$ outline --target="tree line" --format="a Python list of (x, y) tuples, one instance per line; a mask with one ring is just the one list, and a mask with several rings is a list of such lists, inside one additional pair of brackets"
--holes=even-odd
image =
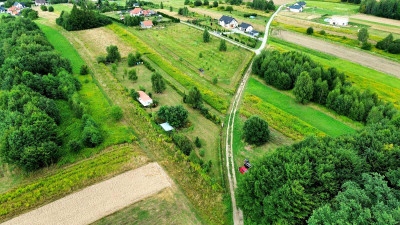
[(400, 20), (400, 0), (379, 0), (381, 1), (373, 0), (365, 0), (361, 2), (361, 4), (359, 10), (362, 13), (375, 15), (376, 16)]
[(276, 8), (274, 4), (273, 0), (265, 1), (267, 0), (254, 0), (250, 5), (251, 8), (261, 10), (275, 10)]
[(394, 115), (396, 111), (392, 103), (386, 103), (379, 99), (377, 94), (368, 90), (362, 92), (359, 88), (352, 86), (350, 82), (346, 81), (345, 74), (340, 72), (334, 67), (326, 69), (321, 65), (312, 60), (309, 56), (298, 52), (289, 52), (281, 53), (277, 51), (265, 51), (255, 59), (253, 66), (253, 72), (265, 80), (266, 83), (282, 90), (292, 90), (297, 100), (302, 103), (306, 103), (310, 101), (323, 105), (333, 110), (339, 114), (347, 116), (356, 121), (360, 121), (366, 123), (372, 123), (386, 118), (391, 119)]
[(61, 100), (70, 101), (76, 93), (81, 88), (81, 84), (71, 75), (72, 69), (70, 62), (56, 53), (36, 24), (25, 18), (6, 17), (1, 19), (0, 26), (0, 85), (1, 89), (0, 102), (0, 156), (3, 161), (16, 165), (25, 171), (31, 171), (55, 162), (59, 157), (61, 141), (58, 127), (61, 121), (60, 113), (55, 100)]
[(344, 135), (336, 138), (328, 137), (321, 138), (313, 137), (308, 137), (304, 141), (276, 149), (253, 163), (252, 167), (239, 183), (237, 197), (239, 207), (243, 210), (246, 223), (251, 224), (362, 224), (385, 224), (392, 225), (399, 224), (400, 219), (398, 211), (400, 204), (400, 115), (391, 120), (385, 119), (370, 125), (355, 134)]
[(74, 6), (70, 13), (63, 11), (61, 12), (60, 17), (56, 19), (57, 26), (58, 25), (69, 31), (72, 31), (88, 29), (99, 27), (111, 24), (111, 20), (107, 17), (86, 8), (80, 9), (75, 5)]
[(377, 41), (376, 48), (387, 51), (388, 52), (394, 54), (400, 54), (400, 39), (396, 39), (395, 41), (392, 34), (390, 34), (382, 40), (378, 42)]

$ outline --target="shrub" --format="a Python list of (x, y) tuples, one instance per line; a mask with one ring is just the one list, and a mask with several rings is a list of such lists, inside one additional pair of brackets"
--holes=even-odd
[(110, 113), (111, 118), (115, 121), (119, 121), (121, 120), (123, 116), (123, 112), (121, 108), (122, 107), (116, 106), (112, 106)]
[(138, 96), (139, 98), (139, 94), (135, 89), (131, 89), (129, 93), (130, 96), (135, 100), (137, 100)]
[(53, 6), (49, 6), (48, 9), (49, 12), (54, 12), (54, 7)]
[(83, 130), (81, 135), (81, 139), (83, 144), (88, 147), (94, 147), (98, 145), (103, 141), (103, 137), (100, 128), (90, 115), (86, 114), (82, 116), (83, 122)]
[(40, 8), (42, 11), (47, 11), (48, 10), (46, 6), (45, 5), (41, 5)]
[(363, 41), (361, 48), (365, 50), (371, 50), (372, 46), (372, 44), (367, 41), (365, 41), (364, 43)]
[(187, 137), (183, 135), (176, 134), (174, 135), (173, 136), (173, 141), (185, 155), (189, 156), (191, 152), (193, 149), (193, 144), (188, 137)]
[(215, 86), (218, 82), (218, 79), (219, 78), (215, 77), (212, 79), (212, 82)]
[(162, 93), (166, 88), (165, 82), (160, 74), (156, 72), (157, 73), (153, 73), (151, 77), (152, 87), (154, 91), (154, 92), (158, 93)]
[(196, 137), (195, 142), (194, 142), (197, 148), (201, 148), (202, 146), (201, 142), (200, 141), (199, 137)]
[(137, 73), (135, 69), (131, 69), (130, 71), (129, 69), (128, 75), (128, 79), (133, 81), (137, 81), (138, 77), (137, 78)]
[(397, 40), (390, 44), (388, 48), (388, 52), (392, 53), (393, 54), (400, 54), (400, 39), (397, 39)]
[(113, 45), (111, 45), (106, 48), (107, 53), (106, 60), (106, 61), (112, 63), (117, 62), (121, 60), (121, 56), (119, 52), (118, 47)]
[(308, 35), (312, 35), (314, 32), (314, 31), (313, 27), (308, 27), (310, 28), (307, 28), (306, 32)]
[(80, 75), (85, 75), (89, 74), (89, 69), (87, 65), (82, 65), (80, 69)]
[(213, 2), (213, 7), (218, 7), (218, 2), (216, 1)]
[(139, 62), (141, 61), (141, 55), (138, 51), (135, 56), (133, 53), (129, 53), (128, 58), (128, 66), (132, 67), (133, 66), (134, 66)]
[(192, 87), (188, 95), (184, 97), (184, 102), (188, 104), (192, 107), (196, 109), (200, 109), (202, 105), (202, 96), (200, 92), (197, 88), (198, 87)]
[(187, 121), (188, 115), (188, 111), (181, 105), (177, 105), (179, 106), (162, 106), (157, 113), (157, 117), (164, 121), (168, 122), (170, 125), (176, 128), (179, 128), (185, 125)]
[(103, 63), (104, 65), (107, 61), (105, 57), (103, 56), (99, 56), (98, 58), (97, 56), (97, 62), (99, 63)]
[(76, 139), (72, 139), (74, 140), (70, 140), (68, 143), (68, 147), (70, 151), (75, 152), (75, 153), (79, 151), (82, 147), (80, 140)]
[(202, 4), (201, 0), (197, 0), (194, 2), (194, 6), (201, 6)]
[(322, 29), (319, 33), (319, 34), (324, 35), (327, 33), (323, 30)]
[(210, 40), (210, 35), (207, 29), (205, 29), (203, 33), (203, 41), (204, 43), (208, 43)]
[(199, 151), (199, 155), (202, 157), (206, 156), (205, 155), (205, 150), (204, 149), (200, 149)]
[(219, 51), (227, 51), (227, 47), (226, 42), (225, 40), (221, 39), (219, 47)]
[(257, 116), (251, 116), (245, 123), (243, 127), (243, 137), (247, 143), (252, 144), (261, 145), (268, 141), (269, 139), (270, 132), (268, 127), (268, 123), (264, 120), (260, 118)]

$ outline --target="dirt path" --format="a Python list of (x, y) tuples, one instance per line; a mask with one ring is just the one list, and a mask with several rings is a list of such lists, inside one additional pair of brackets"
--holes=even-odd
[(400, 78), (400, 63), (395, 62), (387, 59), (360, 51), (336, 44), (317, 39), (309, 36), (298, 34), (292, 32), (281, 30), (276, 36), (281, 39), (302, 46), (329, 54), (361, 65), (384, 73), (391, 75), (395, 77)]
[(156, 163), (151, 163), (147, 165), (127, 172), (105, 181), (88, 187), (80, 191), (70, 195), (37, 209), (22, 215), (6, 222), (2, 225), (25, 225), (23, 224), (36, 225), (51, 224), (66, 225), (75, 224), (75, 225), (92, 223), (135, 202), (139, 201), (160, 191), (167, 187), (171, 187), (171, 183), (168, 177), (162, 168)]

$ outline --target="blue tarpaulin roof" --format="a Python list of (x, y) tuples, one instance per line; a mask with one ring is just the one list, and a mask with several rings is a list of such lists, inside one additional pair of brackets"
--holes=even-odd
[(159, 125), (166, 131), (170, 131), (174, 129), (170, 124), (166, 122), (167, 123), (163, 123)]

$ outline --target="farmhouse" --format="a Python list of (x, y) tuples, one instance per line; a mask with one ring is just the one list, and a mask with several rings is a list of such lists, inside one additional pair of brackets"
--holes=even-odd
[(156, 15), (156, 12), (152, 10), (148, 9), (149, 10), (144, 10), (142, 14), (144, 16), (151, 16)]
[(153, 24), (151, 20), (145, 20), (147, 21), (142, 21), (141, 23), (141, 27), (145, 29), (147, 29), (152, 28)]
[(140, 8), (136, 8), (130, 11), (130, 16), (141, 16), (143, 14), (143, 10)]
[(223, 15), (219, 20), (219, 25), (220, 25), (226, 28), (236, 28), (238, 25), (238, 21), (235, 19), (231, 17)]
[(334, 16), (330, 19), (329, 23), (332, 25), (341, 26), (347, 26), (348, 24), (349, 19), (346, 17), (342, 17)]
[(142, 91), (138, 91), (139, 95), (138, 100), (142, 105), (146, 107), (152, 104), (153, 104), (153, 100), (144, 92)]
[(298, 13), (303, 11), (303, 7), (297, 4), (296, 5), (292, 5), (287, 8), (290, 12), (294, 12)]
[(35, 5), (38, 6), (44, 5), (48, 5), (49, 4), (45, 1), (47, 0), (35, 0)]
[(0, 7), (0, 13), (6, 13), (6, 9), (4, 7)]
[(244, 32), (250, 32), (254, 30), (252, 29), (254, 29), (252, 25), (246, 23), (242, 23), (239, 25), (239, 29)]

